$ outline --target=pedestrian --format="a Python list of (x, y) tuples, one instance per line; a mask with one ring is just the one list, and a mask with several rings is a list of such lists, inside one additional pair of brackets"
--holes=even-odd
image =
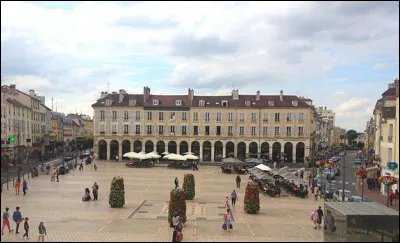
[(389, 194), (390, 207), (391, 206), (393, 206), (393, 202), (396, 198), (396, 196), (394, 192), (393, 191), (392, 189)]
[(96, 181), (92, 187), (93, 196), (93, 200), (98, 200), (98, 191), (99, 187)]
[(19, 232), (19, 226), (22, 221), (22, 216), (20, 211), (20, 207), (17, 206), (16, 209), (16, 211), (14, 211), (13, 216), (13, 220), (16, 224), (16, 234), (20, 233)]
[(24, 228), (25, 234), (24, 232), (23, 238), (26, 236), (27, 239), (29, 239), (29, 235), (28, 234), (29, 230), (29, 226), (28, 219), (30, 218), (26, 217), (24, 223)]
[(239, 175), (239, 173), (236, 177), (236, 184), (237, 188), (240, 188), (241, 178)]
[(399, 197), (399, 193), (398, 189), (395, 189), (395, 193), (396, 201)]
[(120, 161), (119, 160), (119, 158), (117, 154), (115, 157), (116, 162)]
[(26, 193), (26, 192), (28, 189), (26, 180), (23, 180), (23, 186), (22, 184), (23, 194), (25, 197)]
[(230, 208), (229, 201), (229, 196), (226, 196), (225, 204), (225, 208), (228, 209)]
[(237, 199), (237, 195), (234, 189), (233, 192), (231, 194), (231, 198), (232, 206), (236, 206), (235, 205)]
[(9, 233), (13, 232), (13, 229), (10, 228), (9, 217), (9, 209), (10, 208), (6, 207), (6, 211), (4, 213), (3, 211), (2, 220), (2, 235), (4, 235), (4, 229), (6, 225), (9, 231)]
[(317, 229), (318, 221), (318, 216), (319, 218), (317, 210), (315, 210), (312, 212), (311, 219), (314, 225), (314, 229)]
[(46, 229), (43, 223), (44, 222), (40, 222), (38, 229), (39, 233), (38, 241), (40, 241), (41, 238), (42, 240), (43, 243), (44, 241), (44, 236), (47, 235)]
[(50, 166), (48, 163), (46, 166), (46, 174), (49, 175), (50, 173)]
[(83, 162), (81, 162), (79, 166), (79, 170), (82, 171), (83, 171)]
[(316, 202), (318, 199), (319, 190), (317, 185), (315, 185), (314, 190), (314, 194)]
[(16, 181), (15, 186), (15, 195), (19, 195), (20, 191), (20, 189), (21, 183), (19, 177)]
[(94, 170), (97, 171), (97, 166), (98, 165), (94, 164)]
[(183, 223), (181, 217), (177, 216), (176, 223), (175, 227), (174, 225), (173, 242), (181, 242), (183, 238), (183, 232), (182, 234), (183, 227)]
[(275, 162), (274, 160), (273, 166), (274, 170), (276, 168), (277, 164), (276, 160)]
[(231, 220), (230, 209), (228, 208), (225, 213), (223, 218), (224, 222), (223, 225), (223, 229), (229, 232), (231, 232), (232, 228), (233, 228), (231, 222)]
[(174, 181), (175, 185), (175, 189), (179, 187), (179, 182), (177, 177), (176, 176)]
[(318, 223), (317, 221), (318, 225), (318, 228), (321, 228), (321, 226), (323, 215), (323, 209), (322, 211), (321, 207), (320, 205), (317, 211), (318, 215)]
[(60, 170), (57, 166), (56, 172), (56, 176), (57, 182), (59, 182), (59, 178)]

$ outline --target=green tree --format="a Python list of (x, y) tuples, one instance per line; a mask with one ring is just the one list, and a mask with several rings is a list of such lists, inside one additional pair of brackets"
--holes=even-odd
[(124, 181), (122, 177), (114, 177), (111, 183), (111, 187), (109, 197), (109, 205), (113, 208), (121, 208), (124, 206), (125, 202), (125, 201)]
[(183, 189), (185, 192), (186, 196), (186, 200), (193, 200), (195, 196), (195, 184), (194, 175), (192, 174), (185, 174), (184, 176)]
[(348, 130), (346, 134), (347, 134), (348, 144), (351, 144), (349, 145), (353, 144), (353, 142), (358, 136), (358, 135), (357, 131), (353, 130)]

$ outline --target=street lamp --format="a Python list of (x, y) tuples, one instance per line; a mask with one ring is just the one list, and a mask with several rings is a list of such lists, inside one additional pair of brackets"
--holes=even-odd
[(345, 168), (346, 156), (346, 152), (345, 155), (343, 157), (343, 176), (342, 180), (343, 184), (342, 193), (342, 200), (344, 203), (345, 199), (345, 170), (346, 172)]

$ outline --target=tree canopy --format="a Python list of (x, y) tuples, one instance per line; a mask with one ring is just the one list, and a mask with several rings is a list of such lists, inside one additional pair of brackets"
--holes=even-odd
[(357, 131), (353, 130), (348, 130), (346, 134), (347, 134), (348, 144), (353, 144), (353, 142), (358, 136), (358, 135)]

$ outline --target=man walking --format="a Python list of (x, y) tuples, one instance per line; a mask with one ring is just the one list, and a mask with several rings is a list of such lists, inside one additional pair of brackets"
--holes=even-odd
[(235, 205), (237, 199), (237, 195), (234, 189), (233, 192), (231, 194), (231, 198), (232, 206), (236, 206)]
[(177, 177), (175, 177), (175, 182), (174, 180), (175, 185), (175, 189), (179, 187), (179, 182)]
[(238, 174), (236, 177), (236, 182), (237, 188), (240, 188), (241, 178)]
[(322, 211), (321, 207), (320, 205), (317, 211), (318, 215), (318, 221), (317, 219), (318, 227), (319, 228), (321, 228), (321, 226), (323, 215), (323, 209)]
[(56, 176), (57, 182), (59, 182), (59, 178), (60, 170), (57, 166), (56, 172)]
[(17, 235), (19, 233), (18, 229), (19, 231), (19, 226), (22, 221), (22, 216), (20, 210), (19, 212), (20, 208), (21, 207), (16, 207), (16, 211), (14, 211), (13, 216), (13, 220), (16, 224), (16, 233)]
[(23, 239), (26, 235), (26, 239), (29, 239), (28, 233), (29, 231), (29, 226), (28, 219), (30, 218), (26, 217), (25, 219), (24, 226), (25, 234), (24, 232)]
[(23, 192), (24, 197), (26, 194), (27, 189), (28, 191), (27, 184), (26, 180), (23, 180), (23, 186), (22, 184)]
[(4, 235), (4, 230), (5, 226), (7, 226), (10, 233), (14, 231), (11, 228), (10, 230), (9, 215), (9, 208), (7, 207), (5, 212), (3, 212), (2, 221), (2, 235)]

